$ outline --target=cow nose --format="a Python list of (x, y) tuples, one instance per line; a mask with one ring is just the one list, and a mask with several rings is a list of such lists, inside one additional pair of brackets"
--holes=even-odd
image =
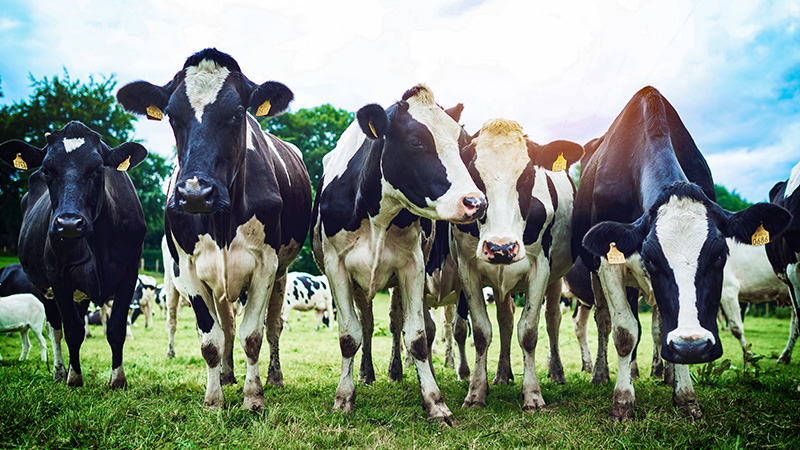
[(496, 264), (508, 264), (514, 261), (519, 252), (519, 244), (515, 241), (503, 244), (504, 243), (496, 243), (489, 241), (485, 241), (483, 248), (484, 254), (487, 258), (489, 263)]
[(177, 184), (177, 196), (178, 204), (184, 212), (191, 213), (207, 213), (211, 211), (213, 202), (213, 186), (203, 182), (195, 177)]
[(56, 230), (59, 237), (70, 239), (78, 238), (84, 235), (86, 227), (86, 223), (83, 218), (78, 215), (68, 213), (59, 215), (56, 219)]
[(714, 339), (708, 336), (689, 335), (685, 336), (677, 336), (668, 340), (667, 344), (671, 353), (677, 361), (688, 364), (704, 362), (708, 361), (714, 347)]
[(487, 202), (484, 196), (471, 196), (467, 196), (462, 199), (462, 203), (464, 206), (464, 219), (472, 219), (474, 220), (481, 219), (484, 215), (487, 209)]

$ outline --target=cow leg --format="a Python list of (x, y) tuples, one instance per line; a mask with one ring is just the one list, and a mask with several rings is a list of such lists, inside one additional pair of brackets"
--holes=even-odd
[(459, 366), (457, 371), (459, 380), (468, 380), (470, 376), (470, 371), (467, 359), (466, 350), (466, 342), (468, 331), (467, 317), (468, 311), (467, 301), (464, 295), (463, 291), (459, 291), (459, 302), (456, 309), (456, 313), (453, 322), (453, 335), (459, 350)]
[(224, 334), (217, 316), (217, 306), (210, 292), (204, 292), (203, 295), (190, 295), (189, 299), (194, 311), (199, 332), (201, 353), (207, 365), (207, 383), (204, 401), (204, 406), (215, 409), (223, 407), (225, 400), (220, 381), (222, 359), (221, 354), (224, 344)]
[(62, 322), (61, 315), (54, 299), (46, 298), (43, 302), (45, 309), (47, 329), (53, 350), (54, 361), (53, 364), (53, 377), (54, 381), (58, 381), (65, 380), (67, 375), (62, 356), (61, 343), (63, 337)]
[(402, 304), (399, 289), (393, 288), (390, 292), (390, 330), (392, 338), (392, 345), (389, 365), (388, 370), (388, 381), (401, 381), (403, 376), (403, 366), (402, 357), (403, 353), (402, 344), (402, 330), (404, 326)]
[[(794, 346), (800, 334), (800, 273), (797, 272), (800, 270), (800, 264), (791, 264), (787, 266), (787, 280), (789, 283), (790, 300), (792, 308), (791, 313), (792, 311), (790, 330), (788, 341), (777, 362), (781, 364), (789, 364), (792, 354)], [(800, 390), (800, 385), (797, 389)]]
[(592, 310), (578, 302), (573, 315), (573, 321), (575, 333), (580, 346), (582, 363), (582, 371), (592, 373), (594, 367), (592, 361), (591, 351), (588, 345), (588, 320)]
[[(523, 411), (532, 411), (540, 409), (545, 406), (538, 377), (536, 373), (535, 358), (535, 351), (538, 339), (538, 330), (541, 311), (549, 276), (549, 262), (541, 253), (534, 264), (535, 270), (531, 273), (525, 299), (526, 303), (518, 323), (518, 340), (523, 352), (524, 369), (522, 390), (523, 396)], [(555, 309), (559, 308), (557, 299)]]
[(678, 364), (674, 364), (675, 385), (673, 395), (673, 405), (681, 410), (682, 415), (694, 421), (702, 419), (702, 412), (698, 404), (692, 382), (688, 365)]
[(82, 316), (78, 310), (77, 305), (73, 300), (72, 289), (65, 287), (56, 288), (54, 285), (54, 289), (55, 298), (59, 308), (63, 323), (64, 336), (69, 350), (69, 367), (67, 377), (67, 386), (83, 386), (84, 382), (80, 366), (80, 348), (85, 337)]
[(435, 348), (435, 343), (436, 329), (435, 322), (431, 316), (431, 312), (429, 306), (423, 302), (423, 315), (429, 356), (428, 360), (431, 372), (435, 377), (435, 371), (433, 365), (433, 356)]
[(720, 308), (722, 312), (727, 318), (728, 326), (732, 335), (739, 341), (743, 352), (747, 344), (744, 335), (744, 331), (743, 322), (741, 316), (741, 311), (738, 300), (739, 287), (739, 283), (732, 280), (725, 279), (723, 283), (723, 288), (721, 297)]
[(332, 256), (333, 250), (325, 251), (325, 264), (326, 274), (330, 282), (333, 298), (337, 306), (338, 314), (339, 340), (342, 362), (340, 379), (337, 388), (333, 407), (334, 411), (340, 410), (344, 412), (350, 412), (354, 409), (355, 393), (355, 388), (353, 380), (353, 373), (354, 357), (361, 345), (363, 336), (360, 322), (355, 310), (355, 306), (348, 273), (336, 256)]
[(495, 299), (499, 300), (495, 302), (500, 340), (500, 351), (497, 369), (493, 383), (494, 385), (503, 384), (508, 384), (513, 378), (510, 365), (510, 354), (511, 340), (513, 332), (513, 318), (515, 306), (512, 294), (506, 294), (505, 297), (500, 297), (499, 290), (494, 290)]
[(634, 419), (633, 408), (635, 395), (631, 377), (631, 366), (632, 352), (637, 343), (638, 335), (638, 329), (636, 320), (628, 302), (626, 292), (624, 267), (614, 267), (602, 260), (598, 273), (602, 285), (602, 289), (608, 304), (615, 346), (619, 357), (617, 380), (614, 391), (612, 408), (610, 412), (610, 419), (624, 421)]
[(372, 384), (375, 380), (374, 367), (372, 357), (371, 345), (374, 328), (374, 321), (372, 307), (372, 299), (368, 299), (364, 290), (357, 289), (354, 294), (354, 298), (360, 313), (361, 326), (363, 335), (362, 342), (362, 356), (360, 366), (359, 381), (367, 385)]
[(284, 386), (282, 373), (279, 356), (279, 341), (283, 323), (281, 315), (282, 302), (285, 294), (286, 282), (286, 274), (282, 273), (275, 281), (271, 291), (268, 304), (266, 325), (267, 329), (267, 340), (270, 350), (270, 362), (268, 370), (267, 382), (271, 385), (279, 387)]
[(235, 330), (236, 326), (235, 319), (235, 302), (230, 302), (226, 300), (222, 300), (217, 302), (217, 316), (223, 332), (223, 341), (220, 378), (221, 385), (227, 385), (236, 384), (236, 380), (233, 367), (233, 347), (235, 339)]
[(421, 391), (423, 409), (427, 410), (429, 419), (443, 422), (449, 425), (453, 424), (453, 416), (446, 404), (432, 372), (429, 360), (428, 343), (425, 329), (424, 314), (424, 264), (421, 254), (417, 254), (415, 258), (405, 267), (398, 272), (398, 281), (404, 315), (403, 337), (406, 349), (414, 358)]
[(653, 341), (653, 359), (651, 372), (651, 376), (655, 378), (662, 378), (664, 375), (664, 363), (660, 356), (661, 352), (662, 337), (661, 335), (662, 321), (659, 309), (654, 304), (652, 313), (651, 334)]
[(447, 305), (442, 308), (442, 319), (443, 336), (445, 344), (445, 362), (444, 366), (447, 368), (454, 368), (453, 339), (453, 324), (455, 313), (455, 305)]
[(546, 288), (545, 295), (545, 313), (546, 327), (549, 339), (549, 362), (548, 367), (550, 379), (557, 384), (565, 384), (564, 372), (559, 350), (559, 331), (562, 315), (560, 299), (561, 299), (562, 284), (560, 280), (551, 284)]
[(315, 309), (316, 320), (316, 324), (315, 331), (319, 331), (319, 330), (322, 326), (325, 310), (323, 309)]
[(27, 360), (29, 352), (31, 346), (29, 336), (29, 328), (27, 327), (19, 332), (21, 337), (22, 345), (22, 351), (21, 355), (19, 359), (21, 361)]
[(638, 307), (639, 293), (638, 289), (631, 287), (626, 287), (626, 296), (637, 326), (637, 335), (636, 344), (634, 345), (631, 357), (631, 376), (633, 380), (639, 380), (639, 372), (637, 360), (637, 351), (639, 343), (641, 340), (641, 325), (638, 314)]
[(42, 333), (44, 324), (40, 322), (38, 322), (31, 325), (35, 337), (40, 347), (41, 360), (47, 362), (47, 349), (46, 342), (44, 338)]
[(607, 383), (609, 380), (609, 372), (607, 356), (607, 351), (611, 325), (611, 320), (608, 303), (602, 289), (599, 278), (596, 274), (592, 274), (592, 288), (595, 299), (595, 320), (598, 331), (598, 345), (597, 356), (591, 381), (593, 383)]
[[(281, 291), (280, 286), (269, 279), (265, 280), (261, 277), (254, 277), (248, 293), (248, 300), (244, 308), (239, 333), (240, 342), (246, 356), (246, 372), (243, 390), (243, 408), (250, 410), (259, 409), (265, 407), (263, 387), (259, 374), (259, 357), (263, 341), (265, 323), (268, 330), (270, 326), (282, 326), (283, 316), (279, 311), (278, 320), (270, 316), (268, 302), (274, 301), (276, 296), (271, 294), (276, 290)], [(282, 307), (283, 297), (283, 292), (279, 292), (278, 308)], [(272, 292), (268, 291), (272, 283)]]
[(166, 290), (166, 299), (167, 317), (166, 322), (168, 334), (168, 344), (167, 357), (172, 360), (175, 356), (174, 343), (177, 324), (177, 316), (180, 299), (180, 295), (173, 285), (165, 283), (164, 288)]
[(488, 389), (487, 368), (487, 357), (488, 349), (492, 339), (492, 326), (487, 311), (481, 287), (477, 282), (479, 278), (472, 276), (466, 268), (462, 269), (466, 264), (459, 264), (459, 272), (466, 271), (461, 277), (463, 293), (466, 297), (473, 326), (473, 339), (475, 351), (475, 359), (474, 372), (470, 380), (469, 390), (461, 407), (484, 407)]
[(108, 322), (107, 339), (112, 351), (112, 371), (109, 383), (110, 389), (127, 388), (127, 382), (123, 366), (123, 349), (128, 329), (128, 313), (137, 281), (138, 273), (136, 267), (134, 267), (126, 273), (118, 284), (115, 289), (115, 299)]

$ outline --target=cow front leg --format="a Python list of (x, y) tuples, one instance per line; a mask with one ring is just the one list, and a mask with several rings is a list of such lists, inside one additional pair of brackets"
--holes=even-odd
[(535, 357), (535, 351), (538, 339), (539, 320), (547, 282), (549, 275), (549, 263), (542, 255), (535, 264), (536, 269), (530, 276), (529, 283), (525, 297), (526, 301), (518, 325), (518, 340), (522, 349), (524, 366), (522, 390), (523, 396), (523, 411), (533, 411), (545, 407), (545, 402), (541, 393), (541, 386), (536, 372)]
[(216, 317), (216, 306), (212, 298), (205, 299), (201, 294), (190, 297), (200, 335), (201, 353), (207, 365), (207, 384), (204, 402), (204, 406), (214, 409), (223, 407), (225, 400), (220, 381), (222, 357), (222, 351), (224, 343), (224, 334)]
[[(492, 326), (487, 311), (481, 287), (477, 282), (478, 276), (473, 277), (468, 272), (461, 277), (463, 292), (466, 298), (473, 327), (473, 340), (475, 351), (475, 360), (474, 371), (471, 378), (468, 392), (461, 407), (484, 407), (488, 388), (487, 365), (488, 349), (492, 339)], [(459, 269), (461, 273), (461, 264)]]
[(594, 369), (591, 353), (588, 343), (588, 322), (591, 312), (590, 308), (578, 302), (573, 315), (573, 320), (574, 330), (580, 347), (582, 363), (582, 371), (591, 373)]
[(340, 378), (335, 395), (333, 411), (351, 412), (354, 408), (355, 394), (355, 388), (353, 380), (354, 357), (361, 345), (362, 335), (361, 324), (355, 310), (348, 273), (338, 260), (329, 255), (334, 251), (329, 249), (326, 253), (325, 267), (327, 276), (330, 281), (333, 298), (338, 310), (339, 345), (342, 357), (342, 361)]
[(423, 299), (423, 313), (424, 325), (428, 350), (428, 361), (431, 372), (435, 378), (435, 371), (433, 365), (433, 358), (436, 330), (435, 322), (431, 316), (431, 311), (427, 304), (425, 304)]
[(374, 329), (374, 320), (372, 308), (372, 299), (368, 299), (364, 291), (357, 289), (354, 293), (354, 298), (360, 313), (361, 326), (363, 335), (362, 340), (362, 356), (360, 366), (359, 381), (367, 385), (372, 384), (375, 380), (374, 366), (373, 364), (371, 346)]
[(456, 309), (456, 313), (453, 319), (453, 333), (454, 339), (458, 347), (459, 355), (459, 366), (457, 372), (459, 381), (468, 380), (470, 376), (470, 370), (467, 359), (466, 350), (466, 341), (468, 333), (468, 308), (466, 299), (463, 291), (458, 291), (459, 301)]
[(444, 366), (447, 368), (454, 368), (453, 339), (453, 324), (455, 313), (455, 305), (447, 305), (442, 308), (442, 321), (443, 335), (445, 346), (445, 361)]
[(549, 340), (549, 352), (548, 375), (551, 380), (557, 384), (565, 384), (564, 372), (559, 350), (559, 332), (562, 316), (560, 300), (561, 298), (561, 283), (560, 280), (549, 285), (546, 290), (545, 295), (545, 312), (546, 328)]
[(653, 358), (651, 372), (651, 376), (655, 378), (664, 378), (664, 363), (661, 357), (661, 346), (662, 342), (661, 327), (661, 316), (657, 305), (654, 305), (652, 313), (651, 334), (654, 343), (653, 350)]
[(392, 345), (388, 370), (388, 379), (390, 382), (401, 381), (403, 376), (403, 364), (402, 357), (403, 353), (402, 346), (402, 332), (404, 324), (403, 317), (402, 303), (399, 289), (395, 288), (390, 290), (390, 330), (392, 338)]
[(684, 417), (689, 418), (693, 422), (702, 419), (702, 412), (697, 401), (690, 374), (689, 365), (678, 364), (674, 364), (675, 387), (673, 393), (673, 405), (679, 409)]
[[(800, 269), (800, 264), (790, 264), (787, 268), (787, 280), (789, 284), (790, 301), (791, 305), (791, 323), (788, 341), (777, 362), (780, 364), (789, 364), (796, 341), (800, 335), (800, 275), (798, 272)], [(800, 384), (797, 389), (800, 390)]]
[(598, 331), (598, 343), (597, 356), (591, 381), (591, 383), (607, 383), (609, 380), (609, 372), (607, 356), (607, 351), (611, 325), (611, 319), (608, 304), (597, 275), (593, 273), (592, 278), (592, 288), (595, 299), (595, 320)]
[(507, 384), (513, 379), (513, 375), (510, 364), (511, 340), (513, 333), (513, 318), (515, 307), (513, 296), (510, 293), (501, 298), (499, 291), (495, 289), (494, 292), (495, 299), (499, 299), (495, 303), (500, 339), (500, 352), (497, 369), (493, 383), (494, 385), (503, 384)]
[(165, 302), (166, 302), (167, 314), (166, 322), (168, 334), (168, 341), (167, 358), (172, 360), (175, 356), (174, 342), (175, 340), (175, 334), (177, 326), (177, 315), (180, 298), (180, 295), (174, 287), (169, 286), (165, 283), (164, 289), (168, 289)]
[[(255, 282), (251, 284), (248, 294), (248, 300), (245, 306), (239, 332), (240, 341), (246, 357), (246, 373), (243, 390), (243, 408), (251, 411), (265, 407), (263, 387), (259, 374), (259, 358), (263, 340), (264, 325), (268, 316), (268, 302), (267, 291), (268, 287), (260, 277), (254, 277)], [(282, 324), (283, 319), (279, 320)]]
[(67, 386), (83, 386), (84, 380), (81, 372), (80, 359), (80, 348), (85, 337), (84, 323), (81, 315), (77, 308), (78, 304), (73, 301), (73, 289), (66, 287), (56, 288), (54, 285), (54, 294), (62, 320), (63, 333), (69, 352), (69, 366), (67, 376)]

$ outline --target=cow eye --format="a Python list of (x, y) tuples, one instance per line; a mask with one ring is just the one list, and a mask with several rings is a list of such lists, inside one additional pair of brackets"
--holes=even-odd
[(409, 147), (410, 146), (414, 148), (420, 149), (424, 147), (424, 145), (421, 140), (413, 137), (408, 140)]
[(42, 175), (46, 178), (49, 178), (51, 175), (50, 171), (43, 167), (42, 166), (41, 171)]
[(231, 123), (237, 123), (242, 120), (244, 116), (244, 112), (240, 110), (234, 113), (231, 118)]

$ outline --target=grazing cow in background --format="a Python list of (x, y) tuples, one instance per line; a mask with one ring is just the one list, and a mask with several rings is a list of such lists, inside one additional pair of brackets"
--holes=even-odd
[(582, 175), (576, 198), (573, 222), (573, 244), (593, 274), (593, 290), (598, 306), (606, 304), (619, 360), (619, 368), (610, 417), (617, 420), (633, 419), (634, 390), (631, 381), (631, 356), (638, 339), (638, 327), (626, 295), (626, 283), (639, 288), (647, 297), (654, 295), (661, 318), (661, 356), (675, 365), (673, 403), (692, 419), (700, 419), (702, 413), (697, 403), (687, 364), (712, 361), (722, 354), (716, 321), (728, 248), (725, 239), (730, 236), (748, 244), (761, 226), (772, 235), (780, 233), (791, 219), (788, 211), (774, 205), (758, 204), (736, 214), (724, 210), (715, 203), (713, 179), (706, 163), (674, 109), (655, 88), (646, 87), (633, 96), (604, 136), (587, 144), (587, 154), (582, 161)]
[(188, 58), (182, 70), (166, 85), (158, 86), (142, 81), (127, 84), (117, 94), (118, 100), (127, 110), (154, 118), (168, 115), (176, 140), (178, 163), (171, 178), (165, 215), (165, 230), (169, 252), (178, 267), (173, 267), (174, 283), (191, 301), (201, 333), (201, 352), (207, 364), (207, 386), (204, 405), (221, 408), (225, 400), (221, 385), (235, 383), (232, 352), (235, 329), (233, 305), (243, 292), (248, 298), (240, 328), (240, 342), (245, 351), (247, 368), (243, 406), (248, 409), (264, 407), (263, 387), (259, 377), (259, 356), (266, 316), (267, 340), (270, 347), (270, 362), (267, 379), (270, 384), (283, 386), (278, 347), (282, 323), (281, 313), (287, 268), (296, 257), (307, 235), (311, 209), (311, 189), (308, 175), (299, 149), (261, 130), (256, 118), (246, 112), (251, 107), (258, 116), (270, 116), (284, 112), (294, 94), (282, 83), (269, 82), (259, 85), (249, 80), (232, 57), (215, 49), (205, 49)]
[(138, 304), (138, 309), (132, 310), (130, 320), (133, 324), (139, 315), (143, 315), (145, 320), (145, 328), (152, 328), (153, 316), (153, 307), (156, 302), (156, 298), (157, 282), (155, 278), (147, 275), (139, 275), (133, 297), (133, 302)]
[[(371, 360), (363, 361), (371, 352), (368, 341), (373, 328), (371, 302), (376, 292), (384, 287), (397, 286), (393, 307), (401, 308), (404, 343), (414, 357), (422, 395), (422, 404), (429, 418), (452, 423), (452, 414), (445, 403), (431, 371), (425, 330), (423, 294), (425, 261), (422, 253), (420, 216), (435, 220), (470, 222), (482, 217), (487, 203), (458, 157), (459, 143), (467, 142), (469, 137), (461, 128), (434, 100), (433, 93), (425, 86), (419, 85), (407, 91), (400, 100), (386, 110), (374, 103), (358, 110), (357, 120), (344, 131), (334, 150), (323, 158), (324, 173), (315, 199), (312, 244), (316, 261), (330, 281), (335, 303), (337, 307), (342, 357), (342, 373), (335, 397), (334, 410), (350, 411), (354, 408), (353, 357), (364, 341), (361, 376), (367, 382), (375, 379)], [(360, 312), (361, 322), (355, 310), (356, 305)]]
[[(69, 349), (69, 371), (66, 383), (71, 386), (84, 385), (80, 365), (80, 347), (84, 339), (87, 306), (77, 305), (73, 300), (88, 297), (94, 304), (101, 305), (111, 298), (115, 298), (107, 335), (112, 352), (111, 388), (121, 388), (127, 385), (122, 363), (128, 310), (135, 286), (146, 227), (140, 203), (127, 171), (145, 159), (147, 152), (140, 144), (129, 142), (112, 149), (102, 142), (98, 134), (79, 122), (71, 122), (62, 129), (48, 135), (46, 148), (39, 149), (21, 141), (8, 141), (0, 146), (0, 156), (6, 162), (22, 169), (41, 168), (32, 174), (29, 180), (29, 189), (22, 200), (23, 220), (19, 240), (19, 260), (33, 285), (45, 292), (51, 289), (57, 307), (46, 310), (49, 322), (57, 330), (63, 329)], [(53, 377), (59, 379), (66, 375), (62, 362), (56, 357)]]
[[(797, 338), (798, 330), (797, 322), (800, 318), (800, 162), (793, 167), (789, 180), (777, 183), (770, 191), (770, 199), (771, 203), (785, 208), (791, 212), (792, 220), (784, 233), (766, 246), (767, 255), (775, 273), (781, 280), (789, 286), (789, 290), (793, 315), (790, 343)], [(779, 362), (788, 364), (791, 358), (791, 349), (788, 345), (780, 357)], [(800, 392), (800, 383), (797, 388)]]
[(290, 272), (287, 276), (283, 320), (289, 330), (289, 314), (291, 310), (304, 311), (315, 310), (317, 319), (316, 330), (319, 330), (327, 314), (329, 326), (332, 328), (331, 320), (333, 320), (333, 304), (330, 289), (326, 276), (314, 276), (306, 273), (298, 272)]
[(523, 409), (528, 412), (545, 406), (535, 368), (535, 349), (538, 336), (538, 325), (543, 299), (547, 299), (545, 316), (550, 343), (550, 376), (555, 382), (564, 383), (564, 377), (558, 349), (558, 329), (561, 317), (560, 304), (561, 278), (572, 266), (574, 260), (570, 246), (572, 206), (575, 188), (566, 170), (573, 163), (579, 160), (583, 153), (581, 145), (566, 141), (556, 141), (546, 145), (539, 145), (528, 139), (517, 122), (504, 119), (495, 119), (485, 123), (470, 145), (462, 148), (461, 155), (474, 181), (486, 195), (488, 208), (485, 219), (469, 225), (458, 224), (452, 227), (452, 249), (471, 316), (476, 357), (475, 369), (463, 406), (484, 406), (488, 389), (487, 372), (487, 351), (492, 339), (492, 331), (482, 290), (485, 285), (493, 286), (501, 342), (500, 357), (494, 383), (508, 383), (513, 377), (510, 367), (510, 345), (513, 328), (514, 293), (525, 293), (526, 305), (519, 320), (518, 337), (524, 356), (523, 395)]
[(29, 331), (33, 331), (34, 335), (40, 347), (42, 361), (47, 361), (47, 346), (42, 331), (45, 321), (45, 310), (43, 305), (35, 295), (28, 293), (22, 293), (8, 296), (0, 297), (0, 332), (19, 332), (22, 342), (22, 353), (19, 359), (21, 361), (26, 360), (31, 346), (29, 338)]

